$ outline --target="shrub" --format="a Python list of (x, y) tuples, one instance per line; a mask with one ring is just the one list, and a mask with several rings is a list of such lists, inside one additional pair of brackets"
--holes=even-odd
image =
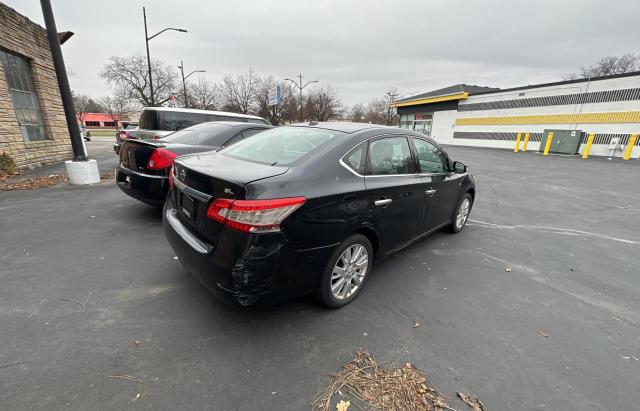
[(15, 162), (12, 157), (5, 152), (3, 152), (0, 156), (0, 174), (14, 174), (17, 170), (17, 168)]

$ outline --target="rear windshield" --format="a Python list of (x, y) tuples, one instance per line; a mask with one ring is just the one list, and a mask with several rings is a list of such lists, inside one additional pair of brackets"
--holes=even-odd
[(344, 134), (336, 131), (294, 127), (281, 127), (267, 130), (227, 148), (224, 152), (227, 155), (237, 158), (270, 165), (289, 165), (306, 155), (316, 150), (338, 136)]
[(228, 138), (227, 132), (232, 127), (222, 124), (210, 123), (206, 123), (190, 127), (176, 132), (161, 139), (161, 141), (165, 141), (189, 145), (222, 146)]
[(141, 113), (140, 122), (140, 128), (149, 130), (177, 131), (191, 126), (205, 122), (218, 121), (250, 122), (254, 123), (267, 124), (263, 119), (250, 119), (228, 115), (215, 114), (193, 113), (178, 111), (167, 111), (145, 110)]

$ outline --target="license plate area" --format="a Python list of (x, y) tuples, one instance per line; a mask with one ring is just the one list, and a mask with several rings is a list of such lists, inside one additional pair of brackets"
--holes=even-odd
[(180, 210), (187, 218), (191, 220), (195, 220), (196, 216), (196, 205), (197, 201), (184, 193), (180, 193)]

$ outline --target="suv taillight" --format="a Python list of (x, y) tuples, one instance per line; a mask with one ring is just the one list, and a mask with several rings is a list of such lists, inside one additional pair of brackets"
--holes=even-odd
[(262, 200), (247, 200), (217, 199), (212, 202), (208, 208), (207, 213), (208, 217), (225, 225), (243, 232), (258, 233), (279, 232), (282, 221), (307, 201), (304, 197), (287, 198)]
[(118, 134), (120, 139), (129, 139), (130, 137), (130, 135), (124, 130), (122, 130), (118, 132)]
[(177, 154), (166, 149), (160, 148), (156, 148), (152, 153), (146, 165), (146, 169), (155, 170), (159, 170), (167, 168), (171, 166), (173, 161)]

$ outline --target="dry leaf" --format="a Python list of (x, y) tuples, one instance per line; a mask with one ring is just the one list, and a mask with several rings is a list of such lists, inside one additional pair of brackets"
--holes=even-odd
[(342, 400), (336, 405), (336, 410), (339, 411), (347, 411), (350, 406), (350, 401), (346, 401)]
[(457, 392), (457, 396), (459, 397), (461, 401), (474, 411), (484, 411), (484, 406), (482, 402), (476, 397), (460, 392)]
[(547, 337), (551, 336), (547, 333), (543, 331), (538, 329), (537, 332), (540, 336)]
[(420, 327), (420, 322), (416, 321), (415, 322), (413, 328), (417, 328)]

